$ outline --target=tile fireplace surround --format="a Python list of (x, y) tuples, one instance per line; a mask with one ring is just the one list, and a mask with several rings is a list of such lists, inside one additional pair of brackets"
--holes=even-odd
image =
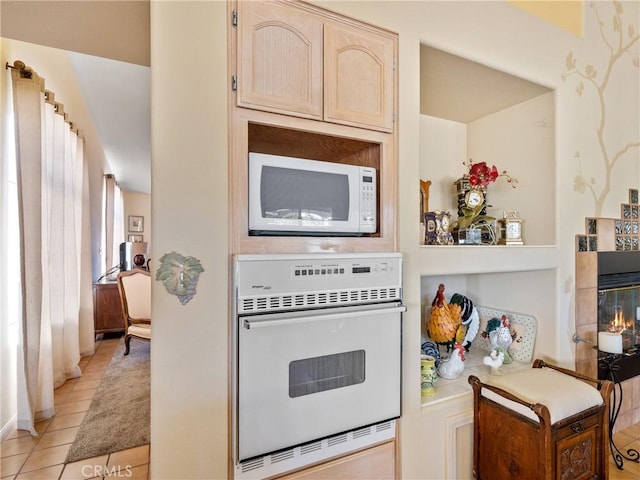
[[(636, 252), (640, 257), (640, 206), (638, 202), (638, 189), (629, 189), (629, 204), (621, 204), (621, 214), (619, 219), (607, 218), (587, 218), (585, 224), (586, 234), (576, 236), (576, 256), (575, 261), (576, 295), (575, 302), (576, 306), (575, 325), (576, 334), (587, 341), (576, 343), (576, 371), (597, 379), (597, 350), (593, 347), (597, 345), (598, 327), (598, 252)], [(618, 431), (640, 422), (640, 374), (622, 382), (624, 400), (614, 429)]]

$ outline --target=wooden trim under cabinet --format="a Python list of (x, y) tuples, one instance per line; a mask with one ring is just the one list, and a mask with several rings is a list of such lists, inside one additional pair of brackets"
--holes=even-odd
[(356, 479), (391, 479), (396, 478), (395, 455), (395, 441), (390, 441), (355, 453), (292, 473), (278, 478), (278, 480), (315, 480), (319, 478), (329, 478), (337, 480)]

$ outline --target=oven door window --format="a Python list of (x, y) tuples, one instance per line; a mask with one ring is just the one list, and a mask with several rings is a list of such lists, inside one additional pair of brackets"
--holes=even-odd
[(365, 350), (360, 350), (316, 357), (293, 361), (289, 365), (289, 397), (294, 398), (363, 383), (365, 379)]

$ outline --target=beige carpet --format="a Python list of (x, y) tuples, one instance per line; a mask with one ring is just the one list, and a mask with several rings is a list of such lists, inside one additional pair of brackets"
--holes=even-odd
[(123, 356), (124, 344), (122, 340), (116, 349), (100, 385), (67, 456), (65, 464), (150, 443), (150, 342), (132, 339), (129, 356)]

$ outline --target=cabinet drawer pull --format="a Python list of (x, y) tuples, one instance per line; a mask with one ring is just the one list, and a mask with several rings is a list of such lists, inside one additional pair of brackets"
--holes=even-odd
[(582, 420), (571, 425), (571, 429), (576, 433), (579, 433), (584, 431), (584, 424)]

